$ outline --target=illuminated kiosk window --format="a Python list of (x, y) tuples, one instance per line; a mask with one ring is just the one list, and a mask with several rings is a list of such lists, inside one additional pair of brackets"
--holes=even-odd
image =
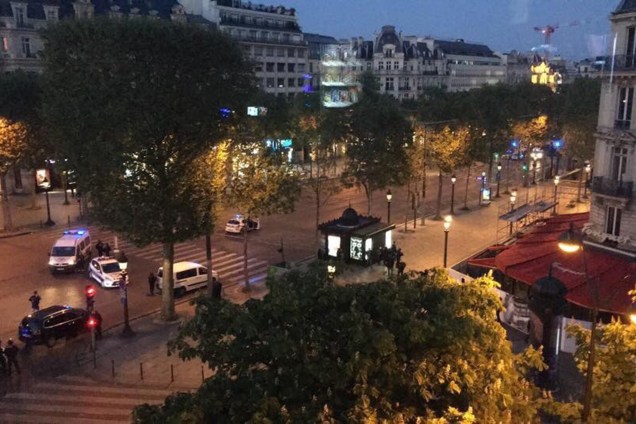
[(365, 252), (371, 252), (373, 249), (373, 240), (371, 239), (366, 239), (365, 242)]
[(390, 248), (392, 245), (392, 231), (390, 230), (385, 233), (385, 247)]
[(340, 237), (338, 236), (329, 235), (327, 238), (328, 250), (328, 255), (333, 257), (337, 257), (337, 252), (340, 247), (341, 241)]
[(363, 258), (363, 242), (362, 238), (352, 237), (350, 241), (350, 258), (353, 259), (358, 260), (362, 260)]

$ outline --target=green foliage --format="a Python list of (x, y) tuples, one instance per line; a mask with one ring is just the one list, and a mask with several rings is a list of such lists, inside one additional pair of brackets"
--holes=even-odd
[(583, 160), (591, 160), (594, 154), (595, 142), (594, 134), (597, 126), (601, 84), (599, 79), (578, 78), (564, 88), (561, 94), (562, 100), (562, 112), (560, 116), (560, 122), (565, 140), (566, 153), (570, 156)]
[(335, 286), (328, 282), (323, 265), (303, 273), (293, 272), (267, 282), (270, 292), (262, 301), (251, 300), (243, 305), (205, 299), (198, 301), (195, 315), (169, 345), (184, 359), (199, 358), (215, 368), (215, 373), (190, 399), (155, 408), (149, 419), (137, 413), (138, 422), (166, 422), (197, 416), (196, 422), (232, 423), (237, 422), (497, 422), (536, 422), (537, 405), (533, 402), (540, 395), (523, 376), (526, 367), (537, 364), (538, 352), (530, 351), (523, 357), (514, 357), (504, 332), (495, 319), (495, 311), (502, 306), (492, 291), (493, 281), (486, 279), (460, 285), (453, 281), (441, 270), (429, 279), (409, 277), (399, 282), (384, 281), (363, 285)]
[[(636, 326), (614, 321), (609, 324), (597, 328), (596, 352), (593, 377), (594, 380), (591, 405), (591, 415), (594, 421), (600, 423), (610, 422), (631, 423), (636, 422), (636, 369), (633, 364), (636, 359)], [(575, 324), (567, 329), (569, 335), (575, 337), (577, 344), (575, 359), (579, 369), (584, 375), (586, 372), (590, 346), (590, 331)]]
[(199, 158), (225, 134), (227, 125), (219, 112), (221, 107), (243, 110), (241, 102), (251, 90), (252, 75), (239, 47), (221, 33), (207, 31), (199, 27), (149, 20), (80, 20), (64, 22), (46, 29), (43, 33), (46, 48), (44, 58), (45, 98), (44, 113), (60, 155), (69, 159), (70, 166), (76, 169), (80, 191), (88, 194), (95, 207), (92, 211), (101, 223), (141, 245), (153, 242), (172, 243), (185, 240), (205, 232), (202, 216), (208, 207), (208, 189), (203, 183), (191, 180), (198, 175)]
[(372, 193), (376, 190), (383, 189), (392, 185), (403, 185), (409, 179), (409, 159), (407, 155), (407, 148), (412, 142), (413, 134), (410, 122), (405, 117), (396, 100), (387, 94), (379, 97), (365, 97), (355, 105), (352, 112), (349, 142), (347, 146), (346, 167), (343, 177), (344, 185), (364, 188), (367, 199), (368, 209), (367, 213), (370, 213), (370, 201)]

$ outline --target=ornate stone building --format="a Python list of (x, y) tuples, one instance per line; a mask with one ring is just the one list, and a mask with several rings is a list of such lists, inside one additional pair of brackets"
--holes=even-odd
[(634, 104), (634, 92), (636, 88), (636, 0), (622, 0), (610, 18), (612, 30), (617, 36), (616, 42), (617, 50), (614, 60), (613, 72), (606, 72), (603, 77), (600, 102), (592, 183), (591, 187), (592, 195), (590, 222), (587, 227), (588, 242), (607, 249), (636, 258), (636, 210), (633, 198), (633, 188), (636, 177), (636, 120)]

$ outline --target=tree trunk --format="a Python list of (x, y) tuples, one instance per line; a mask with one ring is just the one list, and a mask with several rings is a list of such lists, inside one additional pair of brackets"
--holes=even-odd
[(441, 205), (442, 197), (443, 179), (443, 175), (441, 170), (439, 170), (438, 181), (438, 188), (436, 210), (435, 220), (439, 220), (442, 218), (441, 215)]
[(469, 164), (467, 170), (466, 183), (465, 187), (464, 202), (463, 210), (470, 210), (468, 206), (467, 207), (468, 198), (468, 194), (471, 171), (471, 164)]
[(316, 206), (315, 227), (315, 238), (316, 248), (320, 246), (318, 244), (319, 242), (319, 235), (320, 233), (318, 227), (319, 229), (320, 221), (320, 200), (321, 202), (319, 190), (318, 189), (315, 193), (316, 197)]
[(37, 187), (35, 181), (36, 181), (35, 172), (34, 170), (33, 172), (33, 180), (34, 184), (33, 189), (31, 192), (31, 204), (30, 209), (34, 209), (32, 210), (38, 209), (37, 200)]
[(10, 208), (8, 201), (8, 197), (6, 179), (6, 173), (2, 173), (0, 176), (0, 189), (2, 193), (1, 196), (2, 207), (3, 223), (3, 228), (5, 231), (9, 231), (13, 230), (13, 225), (11, 213)]
[[(245, 292), (251, 292), (251, 287), (249, 279), (248, 266), (248, 243), (247, 234), (248, 232), (246, 227), (244, 227), (243, 234), (243, 249), (244, 261), (243, 265), (244, 275), (244, 280), (245, 284), (244, 289)], [(247, 220), (249, 220), (251, 216), (247, 215)]]
[[(162, 295), (161, 318), (165, 321), (173, 321), (178, 317), (176, 317), (174, 297), (174, 275), (173, 271), (174, 255), (174, 243), (163, 243), (163, 264), (162, 287)], [(84, 194), (82, 198), (86, 198)]]
[(367, 200), (367, 215), (370, 215), (371, 203), (371, 193), (370, 189), (367, 185), (363, 185), (363, 187), (364, 187)]
[(212, 298), (213, 294), (213, 287), (212, 264), (212, 252), (211, 233), (207, 232), (205, 236), (206, 240), (206, 266), (208, 271), (207, 274), (207, 296)]
[(69, 205), (70, 203), (68, 199), (68, 179), (66, 171), (62, 172), (62, 182), (64, 193), (64, 200), (63, 204), (65, 205)]

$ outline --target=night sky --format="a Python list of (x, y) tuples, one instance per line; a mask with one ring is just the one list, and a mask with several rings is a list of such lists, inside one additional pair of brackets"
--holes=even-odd
[(552, 45), (558, 54), (567, 59), (579, 59), (604, 54), (603, 36), (609, 34), (610, 28), (608, 17), (621, 0), (285, 0), (280, 3), (295, 8), (303, 31), (343, 38), (359, 36), (369, 39), (380, 30), (383, 25), (393, 25), (404, 35), (430, 36), (446, 39), (463, 39), (467, 42), (476, 42), (485, 44), (495, 51), (508, 52), (513, 49), (526, 53), (543, 44), (543, 36), (534, 30), (534, 26), (556, 25), (560, 26), (552, 37)]

